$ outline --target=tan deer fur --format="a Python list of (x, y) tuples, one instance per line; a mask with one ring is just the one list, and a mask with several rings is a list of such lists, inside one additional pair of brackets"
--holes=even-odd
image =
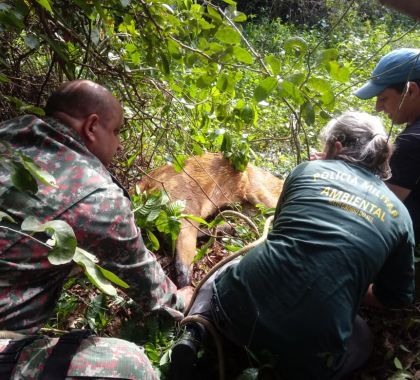
[[(171, 164), (157, 168), (142, 178), (138, 185), (141, 190), (147, 192), (158, 189), (166, 191), (172, 201), (177, 200), (186, 200), (186, 206), (184, 213), (192, 214), (205, 219), (231, 204), (239, 202), (243, 204), (250, 203), (251, 205), (262, 204), (268, 207), (275, 207), (283, 186), (283, 181), (261, 168), (249, 164), (244, 172), (236, 171), (229, 162), (219, 154), (207, 153), (203, 155), (191, 157), (186, 161), (182, 171), (178, 174)], [(178, 286), (185, 286), (191, 282), (191, 266), (196, 250), (198, 223), (183, 219), (179, 236), (176, 243), (176, 254), (175, 258), (176, 280)]]

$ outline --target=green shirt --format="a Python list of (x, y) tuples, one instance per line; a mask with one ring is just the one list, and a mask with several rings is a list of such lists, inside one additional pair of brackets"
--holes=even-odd
[(281, 199), (277, 207), (273, 228), (266, 241), (249, 252), (239, 264), (232, 266), (216, 279), (215, 292), (224, 311), (232, 324), (231, 333), (242, 343), (259, 350), (267, 349), (280, 357), (280, 366), (284, 367), (288, 379), (327, 379), (332, 375), (342, 359), (357, 311), (370, 283), (375, 283), (374, 293), (385, 306), (399, 306), (412, 302), (414, 297), (414, 268), (413, 259), (414, 241), (412, 224), (406, 208), (386, 186), (383, 182), (366, 169), (337, 160), (318, 160), (301, 164), (291, 174), (286, 181)]

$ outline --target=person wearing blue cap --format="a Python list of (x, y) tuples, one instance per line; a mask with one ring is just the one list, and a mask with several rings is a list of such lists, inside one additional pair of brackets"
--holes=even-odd
[(403, 0), (380, 0), (381, 3), (385, 5), (396, 9), (406, 14), (415, 18), (420, 19), (420, 1), (418, 0), (409, 0), (411, 1)]
[(388, 187), (403, 201), (409, 212), (413, 222), (416, 244), (420, 244), (420, 49), (402, 48), (392, 51), (380, 59), (373, 72), (370, 80), (353, 94), (362, 99), (368, 99), (376, 97), (376, 111), (386, 113), (395, 124), (407, 124), (406, 128), (397, 136), (395, 143), (395, 150), (390, 163), (392, 176), (387, 182)]

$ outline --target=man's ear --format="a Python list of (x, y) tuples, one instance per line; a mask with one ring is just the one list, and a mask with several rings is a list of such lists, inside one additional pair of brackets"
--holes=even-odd
[(410, 95), (419, 96), (420, 92), (420, 88), (418, 84), (415, 82), (409, 81), (407, 84), (408, 87), (407, 92)]
[(341, 143), (342, 142), (336, 141), (335, 142), (330, 144), (327, 146), (327, 150), (323, 151), (325, 152), (325, 156), (324, 159), (333, 159), (340, 153), (343, 148), (343, 147)]
[(97, 114), (90, 114), (84, 121), (81, 127), (81, 132), (82, 136), (86, 142), (93, 143), (96, 139), (96, 134), (98, 126), (98, 120), (99, 118)]
[(343, 147), (342, 143), (338, 141), (336, 141), (334, 145), (334, 156), (336, 156), (342, 151)]

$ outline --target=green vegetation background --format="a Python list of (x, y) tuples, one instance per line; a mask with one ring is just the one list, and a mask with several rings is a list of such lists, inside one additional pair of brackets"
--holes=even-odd
[[(122, 136), (124, 148), (111, 169), (128, 188), (133, 189), (137, 180), (148, 170), (171, 161), (180, 171), (186, 157), (206, 151), (223, 152), (238, 170), (242, 170), (250, 160), (283, 178), (295, 165), (307, 159), (312, 149), (318, 149), (318, 132), (331, 117), (349, 109), (374, 110), (374, 100), (361, 102), (351, 92), (367, 80), (377, 60), (392, 49), (400, 47), (420, 47), (419, 28), (414, 21), (381, 6), (375, 1), (351, 0), (324, 0), (232, 1), (152, 0), (148, 1), (112, 0), (105, 2), (73, 0), (18, 0), (0, 2), (0, 103), (1, 121), (27, 112), (43, 115), (42, 107), (48, 94), (62, 81), (79, 78), (93, 79), (111, 89), (124, 104), (125, 126)], [(146, 352), (164, 376), (174, 329), (164, 329), (162, 323), (153, 318), (134, 318), (131, 302), (120, 295), (111, 299), (87, 289), (85, 283), (71, 279), (57, 309), (57, 316), (47, 328), (67, 329), (70, 314), (75, 325), (90, 326), (104, 335), (117, 334), (146, 344)], [(419, 314), (415, 306), (409, 310), (387, 315), (367, 314), (379, 336), (377, 354), (367, 370), (355, 379), (420, 379), (418, 332)], [(158, 248), (159, 244), (151, 230), (159, 212), (153, 218), (146, 212), (138, 218), (150, 248)], [(383, 117), (384, 122), (393, 137), (399, 130)], [(136, 197), (136, 206), (144, 206), (145, 198)], [(159, 199), (153, 205), (165, 206), (167, 201)], [(88, 302), (82, 297), (88, 290), (91, 295)], [(180, 214), (180, 208), (173, 209), (177, 218)], [(165, 233), (173, 237), (170, 227)]]

